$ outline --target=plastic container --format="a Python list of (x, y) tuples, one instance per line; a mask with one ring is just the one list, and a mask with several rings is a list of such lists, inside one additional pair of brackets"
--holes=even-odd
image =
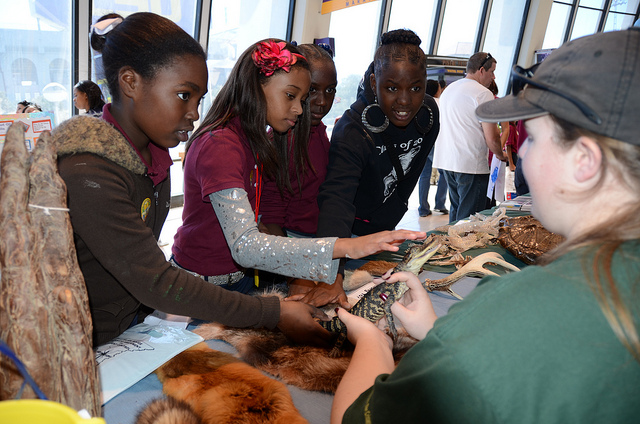
[(5, 424), (107, 424), (103, 418), (84, 418), (75, 410), (65, 405), (52, 401), (35, 399), (23, 400), (8, 400), (0, 402), (0, 423)]

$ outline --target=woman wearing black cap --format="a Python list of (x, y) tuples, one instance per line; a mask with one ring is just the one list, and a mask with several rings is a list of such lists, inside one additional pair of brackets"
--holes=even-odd
[(525, 119), (529, 138), (520, 151), (533, 202), (533, 214), (548, 229), (566, 237), (566, 241), (535, 266), (501, 277), (486, 277), (471, 294), (437, 321), (427, 295), (413, 275), (394, 273), (387, 281), (408, 280), (412, 302), (406, 308), (396, 303), (391, 309), (411, 334), (420, 340), (394, 368), (389, 338), (370, 323), (340, 309), (339, 316), (348, 325), (349, 337), (356, 347), (352, 361), (336, 393), (332, 413), (332, 422), (502, 422), (506, 423), (595, 422), (620, 423), (637, 422), (640, 412), (640, 219), (640, 120), (636, 119), (640, 103), (640, 27), (623, 31), (606, 32), (572, 41), (552, 53), (532, 75), (517, 66), (514, 70), (514, 95), (487, 103), (476, 109), (479, 119), (492, 122)]

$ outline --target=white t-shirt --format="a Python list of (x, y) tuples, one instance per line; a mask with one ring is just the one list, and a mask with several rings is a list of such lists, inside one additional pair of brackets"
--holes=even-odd
[(472, 174), (488, 174), (490, 170), (488, 162), (488, 150), (481, 124), (476, 116), (475, 111), (480, 104), (494, 99), (493, 94), (485, 87), (473, 79), (463, 78), (452, 83), (445, 89), (440, 97), (440, 130), (433, 157), (433, 167), (440, 169), (456, 172)]

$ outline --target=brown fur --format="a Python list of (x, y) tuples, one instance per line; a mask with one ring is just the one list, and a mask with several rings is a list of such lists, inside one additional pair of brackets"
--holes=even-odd
[[(296, 346), (291, 344), (282, 333), (261, 329), (239, 329), (228, 327), (215, 323), (207, 323), (199, 326), (194, 332), (200, 335), (205, 339), (218, 339), (226, 341), (236, 348), (239, 354), (248, 364), (277, 377), (286, 383), (307, 390), (320, 391), (334, 393), (350, 361), (352, 354), (352, 350), (343, 350), (338, 357), (330, 357), (329, 353), (331, 349), (308, 346)], [(394, 358), (398, 361), (409, 348), (414, 345), (417, 341), (409, 336), (404, 329), (400, 328), (398, 339), (394, 346)]]
[(203, 342), (178, 355), (155, 371), (163, 385), (164, 394), (187, 402), (205, 424), (214, 423), (281, 423), (291, 424), (307, 422), (295, 407), (287, 388), (284, 384), (267, 376), (230, 354), (213, 350)]
[(155, 400), (150, 403), (141, 411), (136, 420), (136, 424), (201, 424), (203, 423), (187, 403), (170, 397)]

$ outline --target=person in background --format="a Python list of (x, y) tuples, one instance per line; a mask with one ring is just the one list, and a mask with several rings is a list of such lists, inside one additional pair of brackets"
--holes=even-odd
[[(431, 183), (432, 169), (432, 164), (434, 147), (430, 152), (418, 182), (419, 196), (419, 206), (418, 210), (420, 217), (425, 217), (432, 214), (428, 200), (428, 195)], [(449, 214), (445, 206), (447, 189), (446, 180), (442, 177), (438, 178), (434, 209), (443, 214)], [(443, 90), (443, 86), (436, 80), (428, 79), (426, 85), (426, 93), (432, 96), (439, 105), (439, 98)]]
[(186, 140), (199, 117), (198, 106), (207, 89), (206, 55), (199, 43), (173, 22), (154, 13), (133, 13), (125, 19), (116, 14), (104, 15), (91, 29), (91, 47), (102, 54), (105, 76), (114, 101), (105, 106), (101, 120), (84, 114), (63, 122), (51, 132), (57, 147), (59, 172), (67, 187), (69, 208), (78, 260), (88, 291), (94, 331), (93, 342), (97, 347), (119, 335), (154, 309), (207, 321), (213, 321), (235, 327), (253, 327), (280, 328), (288, 337), (301, 342), (322, 343), (328, 338), (313, 318), (323, 316), (310, 306), (297, 302), (282, 302), (276, 297), (253, 297), (222, 289), (170, 264), (157, 242), (170, 207), (171, 181), (169, 171), (172, 161), (168, 149)]
[[(308, 60), (311, 76), (311, 83), (308, 100), (311, 119), (311, 130), (308, 143), (308, 164), (303, 175), (296, 175), (294, 148), (295, 141), (291, 136), (288, 141), (289, 161), (289, 175), (292, 191), (280, 192), (275, 181), (265, 179), (260, 206), (260, 223), (264, 224), (268, 233), (292, 237), (315, 237), (319, 211), (317, 201), (319, 188), (325, 178), (330, 143), (326, 133), (326, 127), (322, 121), (332, 107), (337, 85), (337, 74), (331, 51), (316, 44), (302, 44), (297, 46), (301, 53)], [(316, 285), (314, 281), (301, 279), (292, 279), (289, 283), (289, 295), (305, 294)], [(304, 296), (290, 300), (305, 300)]]
[[(318, 200), (320, 210), (317, 236), (336, 236), (340, 237), (363, 236), (377, 231), (394, 229), (407, 210), (408, 199), (413, 191), (438, 133), (439, 123), (438, 107), (433, 98), (425, 93), (426, 77), (426, 57), (420, 46), (421, 40), (413, 31), (402, 29), (385, 33), (370, 65), (365, 74), (356, 100), (342, 116), (333, 130), (326, 178), (320, 189)], [(342, 286), (343, 276), (341, 271), (334, 285), (319, 284), (306, 297), (310, 304), (318, 306), (330, 303), (346, 304), (347, 298)]]
[[(509, 163), (506, 151), (506, 144), (510, 137), (512, 129), (509, 122), (501, 122), (497, 124), (500, 136), (500, 142), (501, 150), (505, 156), (505, 160), (500, 162), (497, 168), (492, 168), (493, 156), (493, 152), (489, 149), (488, 156), (488, 163), (492, 173), (497, 171), (496, 177), (496, 181), (492, 181), (495, 175), (491, 174), (489, 184), (494, 186), (490, 196), (487, 196), (485, 209), (490, 209), (496, 206), (498, 200), (503, 202), (504, 198), (504, 193), (497, 193), (497, 189), (501, 186), (497, 181), (501, 178), (504, 183), (506, 168)], [(496, 100), (498, 97), (499, 89), (494, 79), (492, 80), (488, 87)]]
[(339, 309), (338, 316), (346, 323), (350, 340), (356, 345), (353, 357), (334, 397), (331, 423), (433, 422), (444, 423), (476, 422), (535, 423), (631, 423), (640, 415), (640, 278), (640, 122), (637, 118), (640, 95), (640, 28), (607, 32), (572, 40), (550, 54), (531, 78), (517, 65), (513, 72), (513, 95), (483, 104), (477, 109), (478, 118), (491, 123), (524, 119), (529, 136), (519, 152), (531, 192), (534, 216), (548, 229), (567, 238), (540, 263), (506, 275), (485, 277), (469, 296), (451, 308), (448, 314), (436, 320), (428, 295), (415, 276), (407, 273), (391, 275), (386, 281), (407, 281), (411, 300), (405, 307), (396, 302), (390, 309), (411, 335), (421, 340), (404, 355), (395, 370), (388, 337), (369, 322)]
[(449, 216), (449, 223), (466, 218), (475, 213), (485, 209), (489, 179), (488, 151), (491, 150), (499, 159), (504, 160), (504, 155), (501, 147), (498, 126), (492, 123), (480, 123), (475, 115), (475, 108), (479, 105), (495, 98), (488, 88), (491, 82), (495, 79), (496, 59), (486, 52), (477, 52), (468, 59), (466, 76), (448, 85), (440, 98), (441, 118), (441, 129), (438, 143), (434, 153), (433, 166), (441, 170), (447, 182), (451, 204)]
[(101, 89), (97, 84), (89, 80), (79, 81), (74, 87), (73, 94), (73, 101), (76, 108), (80, 110), (84, 110), (87, 114), (97, 116), (99, 117), (102, 113), (103, 107), (105, 103)]
[(26, 100), (17, 103), (16, 113), (29, 113), (42, 112), (42, 108), (37, 104)]
[[(183, 222), (177, 231), (172, 248), (172, 262), (216, 285), (235, 291), (250, 292), (254, 286), (256, 269), (296, 278), (333, 283), (338, 269), (338, 258), (347, 257), (359, 258), (383, 250), (398, 251), (397, 245), (406, 239), (425, 238), (425, 233), (406, 231), (388, 231), (357, 238), (290, 238), (261, 233), (258, 226), (264, 181), (268, 179), (275, 181), (280, 192), (292, 191), (289, 166), (288, 138), (293, 135), (296, 176), (305, 174), (311, 111), (307, 102), (311, 81), (308, 62), (295, 46), (279, 39), (266, 39), (249, 46), (242, 54), (198, 129), (194, 132), (186, 146), (184, 165), (184, 197)], [(328, 333), (316, 323), (317, 330), (328, 337)], [(300, 302), (283, 302), (289, 304), (310, 306)]]
[[(516, 194), (518, 195), (529, 194), (529, 189), (527, 183), (522, 171), (521, 159), (518, 155), (515, 165), (514, 179), (514, 183), (516, 190)], [(518, 136), (517, 145), (518, 151), (529, 136), (528, 135), (524, 126), (524, 120), (519, 120), (516, 125)]]

